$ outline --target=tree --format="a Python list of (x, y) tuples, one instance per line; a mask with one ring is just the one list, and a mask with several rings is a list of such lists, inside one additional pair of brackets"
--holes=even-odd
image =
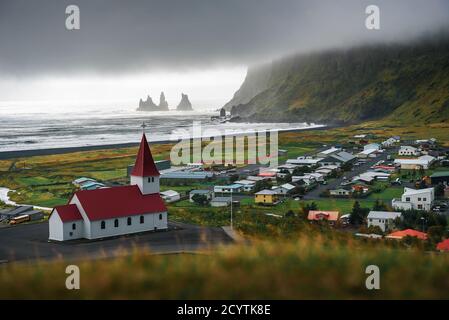
[(428, 228), (427, 232), (429, 240), (433, 242), (433, 243), (437, 243), (440, 242), (445, 235), (445, 228), (441, 226), (432, 226)]
[(387, 209), (387, 207), (384, 202), (378, 199), (376, 199), (375, 204), (374, 202), (373, 209), (371, 210), (376, 211), (386, 211)]
[(441, 184), (438, 184), (435, 188), (435, 196), (438, 197), (443, 197), (444, 195), (444, 189), (445, 189), (444, 185), (440, 183)]
[(349, 219), (351, 224), (355, 225), (359, 225), (363, 224), (369, 212), (369, 208), (362, 208), (357, 200), (356, 202), (355, 200)]
[(254, 191), (257, 192), (258, 192), (265, 189), (271, 189), (272, 185), (272, 183), (268, 180), (260, 180), (255, 183)]
[(192, 200), (197, 204), (201, 206), (204, 206), (208, 204), (209, 202), (209, 201), (206, 195), (199, 194), (195, 194), (192, 196)]
[(289, 210), (285, 215), (285, 217), (294, 217), (295, 215), (295, 213), (291, 210)]
[(231, 184), (232, 183), (238, 180), (239, 180), (239, 175), (237, 174), (233, 174), (229, 176), (229, 180)]

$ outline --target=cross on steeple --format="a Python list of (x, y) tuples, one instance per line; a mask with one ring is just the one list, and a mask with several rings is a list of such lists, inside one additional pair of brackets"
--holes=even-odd
[(146, 122), (142, 122), (142, 125), (141, 125), (143, 133), (145, 133), (145, 128), (147, 127), (145, 123)]

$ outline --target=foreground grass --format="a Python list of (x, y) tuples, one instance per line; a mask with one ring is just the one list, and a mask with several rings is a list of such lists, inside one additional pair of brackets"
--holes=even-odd
[[(65, 288), (67, 262), (41, 262), (35, 265), (8, 265), (0, 268), (0, 298), (65, 299), (120, 299), (124, 298), (149, 299), (352, 299), (449, 299), (449, 279), (446, 274), (449, 267), (449, 255), (424, 254), (413, 251), (401, 251), (389, 248), (376, 249), (353, 243), (342, 246), (319, 237), (303, 238), (297, 241), (269, 243), (258, 242), (251, 246), (238, 245), (220, 248), (212, 254), (153, 256), (137, 250), (125, 257), (78, 263), (81, 276), (81, 289), (70, 291)], [(380, 290), (367, 290), (365, 286), (365, 268), (372, 263), (380, 267)]]

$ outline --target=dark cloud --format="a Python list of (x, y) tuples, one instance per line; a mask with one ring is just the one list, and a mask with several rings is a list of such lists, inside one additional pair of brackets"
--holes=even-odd
[[(341, 1), (327, 0), (152, 0), (52, 0), (0, 0), (0, 74), (19, 76), (92, 72), (99, 73), (124, 73), (157, 69), (171, 69), (209, 67), (219, 65), (250, 64), (296, 51), (305, 51), (331, 47), (352, 45), (364, 42), (403, 40), (435, 29), (444, 28), (449, 16), (449, 1), (441, 0), (345, 0)], [(381, 7), (381, 31), (368, 31), (364, 26), (364, 8), (371, 3)], [(81, 11), (81, 31), (67, 31), (65, 27), (65, 7), (70, 4), (78, 4)]]

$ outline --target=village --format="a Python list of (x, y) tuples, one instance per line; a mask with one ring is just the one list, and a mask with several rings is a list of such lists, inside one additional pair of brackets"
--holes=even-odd
[[(334, 230), (352, 234), (357, 238), (361, 238), (415, 241), (432, 241), (433, 250), (449, 251), (449, 243), (447, 229), (449, 193), (449, 170), (448, 149), (441, 147), (436, 139), (403, 140), (397, 135), (381, 141), (370, 134), (356, 134), (342, 144), (323, 145), (313, 152), (296, 157), (290, 157), (288, 149), (278, 149), (280, 164), (271, 168), (253, 164), (240, 166), (197, 163), (188, 163), (182, 166), (172, 166), (170, 160), (153, 160), (147, 142), (142, 140), (137, 159), (143, 159), (142, 152), (150, 154), (146, 164), (138, 161), (126, 167), (126, 177), (112, 184), (106, 181), (87, 176), (79, 176), (71, 182), (75, 195), (68, 204), (51, 208), (51, 212), (40, 210), (32, 205), (18, 205), (0, 210), (1, 227), (11, 227), (10, 233), (21, 225), (50, 222), (49, 238), (52, 243), (83, 238), (92, 239), (102, 239), (135, 233), (176, 229), (169, 226), (177, 211), (182, 210), (186, 215), (207, 211), (214, 221), (213, 215), (222, 216), (217, 226), (224, 227), (227, 235), (221, 234), (217, 238), (236, 238), (235, 225), (238, 232), (238, 214), (244, 209), (274, 219), (283, 219), (301, 214), (313, 225), (326, 225)], [(115, 204), (108, 203), (106, 213), (98, 208), (101, 204), (101, 199), (112, 199)], [(153, 197), (152, 205), (145, 207), (144, 197)], [(51, 225), (57, 214), (59, 226), (57, 232)], [(76, 223), (83, 220), (90, 223), (87, 229)], [(140, 215), (140, 224), (133, 222), (134, 215)], [(120, 200), (124, 191), (127, 199)], [(135, 204), (142, 202), (143, 209)], [(107, 229), (109, 224), (115, 228)], [(136, 179), (136, 170), (140, 172)]]

